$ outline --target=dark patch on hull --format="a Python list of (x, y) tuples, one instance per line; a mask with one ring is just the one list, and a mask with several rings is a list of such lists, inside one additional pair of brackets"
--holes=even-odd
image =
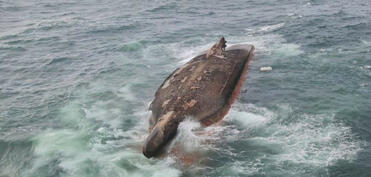
[(183, 66), (175, 70), (162, 84), (155, 94), (155, 98), (151, 104), (150, 109), (152, 113), (150, 120), (150, 134), (145, 143), (143, 148), (143, 152), (146, 157), (150, 157), (154, 156), (176, 135), (176, 131), (179, 124), (185, 117), (189, 116), (199, 121), (204, 125), (207, 126), (219, 121), (227, 114), (233, 102), (237, 98), (248, 68), (249, 63), (253, 58), (254, 47), (251, 45), (236, 45), (229, 48), (223, 53), (224, 57), (213, 56), (207, 57), (205, 54), (197, 56)]
[(252, 52), (250, 52), (246, 60), (248, 61), (244, 63), (244, 64), (240, 71), (240, 77), (235, 79), (234, 83), (231, 85), (234, 86), (232, 85), (236, 86), (232, 89), (233, 91), (229, 97), (228, 101), (224, 106), (224, 107), (219, 110), (214, 114), (204, 118), (205, 119), (201, 119), (200, 121), (203, 125), (208, 126), (217, 122), (224, 118), (225, 115), (227, 114), (235, 100), (237, 99), (244, 81), (247, 73), (249, 64), (253, 58), (254, 57), (254, 53), (253, 52), (254, 48), (252, 46)]

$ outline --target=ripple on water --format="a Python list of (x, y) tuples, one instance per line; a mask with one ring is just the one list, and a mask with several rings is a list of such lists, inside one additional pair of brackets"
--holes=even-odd
[(4, 51), (11, 52), (9, 51), (14, 52), (24, 52), (27, 50), (24, 48), (19, 46), (5, 45), (0, 45), (0, 51)]

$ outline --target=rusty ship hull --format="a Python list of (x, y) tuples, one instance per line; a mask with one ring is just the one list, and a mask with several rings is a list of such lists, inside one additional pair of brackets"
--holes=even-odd
[(187, 117), (197, 120), (204, 126), (208, 126), (221, 120), (228, 112), (232, 104), (237, 98), (246, 75), (249, 64), (253, 58), (255, 49), (253, 45), (243, 44), (238, 45), (234, 45), (228, 48), (223, 52), (223, 56), (214, 56), (206, 57), (206, 54), (202, 54), (194, 58), (168, 76), (155, 93), (155, 97), (150, 106), (151, 114), (150, 121), (149, 134), (143, 147), (143, 154), (149, 158), (157, 155), (173, 138), (176, 134), (179, 123)]

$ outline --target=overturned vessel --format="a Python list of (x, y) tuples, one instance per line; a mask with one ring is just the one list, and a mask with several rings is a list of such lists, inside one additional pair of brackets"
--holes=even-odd
[(234, 45), (225, 49), (227, 43), (222, 36), (219, 42), (214, 45), (205, 53), (195, 57), (183, 66), (177, 69), (170, 75), (165, 80), (155, 93), (155, 98), (152, 102), (150, 108), (152, 114), (149, 121), (150, 125), (149, 129), (150, 133), (145, 142), (143, 149), (143, 154), (148, 158), (158, 155), (169, 142), (173, 139), (176, 134), (179, 123), (187, 117), (195, 119), (205, 126), (215, 123), (222, 119), (228, 112), (233, 102), (237, 98), (246, 75), (249, 63), (253, 59), (254, 53), (254, 45), (242, 44)]

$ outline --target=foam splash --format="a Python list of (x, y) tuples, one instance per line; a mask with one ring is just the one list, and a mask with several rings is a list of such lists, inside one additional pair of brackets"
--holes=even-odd
[(300, 45), (295, 43), (287, 43), (287, 42), (281, 35), (273, 33), (269, 33), (264, 35), (259, 35), (249, 34), (249, 32), (246, 36), (237, 38), (233, 37), (229, 38), (229, 42), (228, 40), (229, 45), (238, 44), (252, 44), (256, 47), (255, 53), (259, 54), (270, 55), (275, 56), (272, 58), (283, 57), (281, 56), (288, 57), (294, 57), (299, 55), (303, 53), (303, 52)]
[[(253, 151), (257, 148), (262, 150), (267, 149), (268, 151), (260, 151), (258, 155), (253, 155), (256, 157), (247, 157), (243, 160), (237, 163), (229, 164), (225, 167), (239, 174), (251, 173), (258, 174), (262, 171), (269, 172), (264, 168), (271, 168), (275, 166), (282, 166), (280, 170), (283, 174), (290, 173), (295, 176), (300, 176), (306, 173), (305, 168), (313, 168), (326, 171), (327, 167), (331, 166), (340, 160), (352, 160), (356, 158), (357, 154), (361, 149), (361, 143), (353, 134), (350, 127), (336, 121), (333, 114), (307, 115), (309, 114), (296, 114), (289, 105), (281, 105), (277, 111), (272, 111), (249, 104), (247, 105), (240, 104), (234, 107), (228, 115), (225, 120), (232, 125), (228, 131), (235, 129), (241, 130), (234, 136), (239, 137), (234, 141), (242, 141), (249, 146), (245, 148)], [(225, 154), (235, 153), (233, 152), (224, 151)], [(266, 161), (264, 165), (261, 164), (262, 161)]]
[(210, 158), (209, 153), (211, 151), (218, 150), (219, 147), (215, 146), (217, 141), (220, 140), (222, 134), (227, 127), (228, 126), (222, 126), (218, 124), (207, 127), (203, 127), (198, 121), (190, 117), (180, 123), (176, 136), (167, 149), (167, 155), (176, 161), (178, 168), (182, 169), (183, 172), (188, 173), (196, 174), (206, 169), (208, 165), (206, 160)]
[(286, 23), (278, 23), (280, 24), (269, 25), (261, 27), (260, 27), (258, 31), (261, 32), (267, 32), (276, 30), (283, 27), (285, 24)]
[[(196, 56), (197, 56), (203, 53), (207, 53), (206, 52), (216, 41), (214, 42), (209, 42), (205, 44), (198, 45), (186, 47), (183, 47), (179, 48), (179, 46), (174, 46), (173, 49), (174, 53), (173, 51), (174, 56), (180, 60), (177, 64), (182, 65), (186, 63)], [(176, 52), (180, 49), (182, 49), (182, 51)]]
[(281, 56), (288, 57), (297, 56), (303, 53), (304, 52), (300, 50), (300, 45), (294, 44), (282, 44), (281, 46), (274, 50), (273, 49), (273, 54)]
[(259, 27), (251, 28), (246, 28), (245, 30), (249, 32), (250, 33), (265, 32), (266, 32), (278, 29), (284, 26), (286, 24), (284, 23), (277, 23), (279, 24), (268, 25)]
[[(58, 115), (60, 128), (46, 130), (33, 138), (33, 147), (34, 157), (32, 168), (24, 172), (23, 175), (28, 176), (45, 176), (45, 174), (52, 176), (133, 176), (169, 176), (177, 177), (182, 172), (174, 167), (175, 162), (172, 158), (158, 159), (148, 159), (143, 156), (141, 149), (142, 144), (148, 134), (148, 116), (149, 112), (143, 107), (138, 106), (134, 107), (133, 104), (137, 105), (141, 103), (132, 92), (131, 85), (115, 85), (110, 87), (106, 87), (109, 83), (102, 81), (96, 81), (88, 87), (77, 90), (74, 94), (74, 99), (60, 109)], [(110, 91), (117, 90), (117, 92)], [(121, 106), (123, 103), (125, 107)]]
[[(282, 35), (275, 33), (275, 30), (285, 27), (285, 23), (280, 23), (278, 24), (258, 27), (253, 29), (247, 29), (245, 34), (237, 36), (233, 35), (229, 36), (225, 36), (227, 41), (227, 46), (231, 46), (237, 44), (252, 44), (256, 47), (255, 53), (259, 54), (270, 55), (274, 55), (273, 59), (285, 57), (284, 59), (292, 57), (295, 57), (304, 53), (301, 48), (301, 45), (296, 43), (288, 43)], [(149, 52), (144, 52), (152, 56), (155, 51), (161, 49), (169, 57), (173, 57), (178, 61), (174, 64), (178, 67), (185, 64), (193, 58), (203, 53), (209, 49), (217, 40), (221, 35), (216, 35), (212, 37), (200, 38), (197, 40), (185, 41), (180, 43), (176, 43), (164, 45), (158, 45), (154, 46)]]
[[(115, 110), (119, 113), (107, 112), (107, 105), (113, 105), (108, 101), (95, 101), (89, 106), (84, 103), (91, 102), (93, 98), (82, 96), (81, 98), (68, 104), (61, 109), (60, 116), (63, 128), (54, 130), (47, 130), (34, 138), (34, 151), (35, 159), (32, 167), (29, 171), (25, 172), (26, 176), (39, 176), (46, 173), (47, 169), (53, 169), (47, 174), (65, 176), (178, 176), (185, 172), (197, 173), (208, 173), (207, 168), (214, 163), (223, 163), (222, 167), (214, 172), (227, 175), (254, 174), (271, 173), (273, 171), (265, 169), (280, 166), (282, 174), (291, 173), (295, 176), (303, 175), (306, 168), (314, 168), (318, 170), (323, 170), (340, 160), (353, 160), (359, 151), (361, 142), (356, 139), (352, 133), (350, 128), (336, 121), (333, 114), (310, 115), (296, 113), (290, 105), (282, 105), (275, 111), (249, 104), (236, 103), (222, 123), (203, 128), (197, 121), (188, 118), (179, 125), (178, 134), (169, 147), (169, 156), (163, 159), (147, 159), (142, 155), (141, 146), (145, 138), (148, 134), (147, 130), (148, 124), (146, 111), (137, 111), (131, 114), (132, 118), (140, 120), (126, 130), (117, 125), (126, 120), (115, 118), (116, 114), (124, 114), (123, 110)], [(193, 168), (177, 168), (178, 162), (185, 160), (190, 161)], [(226, 163), (220, 161), (218, 157), (235, 159)], [(174, 155), (174, 149), (184, 152), (181, 157)], [(218, 156), (210, 156), (215, 152)], [(242, 145), (247, 147), (238, 147)]]
[(199, 136), (201, 130), (201, 126), (200, 123), (191, 119), (186, 119), (185, 121), (181, 122), (178, 128), (177, 134), (176, 138), (172, 142), (172, 147), (181, 145), (186, 152), (191, 152), (198, 149), (202, 140), (205, 139), (201, 136)]
[(269, 117), (261, 116), (263, 115), (256, 114), (249, 112), (239, 111), (234, 109), (233, 108), (229, 114), (230, 117), (234, 119), (232, 120), (239, 125), (241, 125), (249, 129), (254, 129), (265, 125), (270, 119)]
[[(179, 176), (182, 172), (170, 166), (175, 163), (171, 158), (160, 160), (150, 160), (145, 158), (140, 151), (140, 146), (145, 136), (144, 137), (141, 123), (129, 130), (125, 131), (121, 129), (112, 127), (106, 125), (97, 129), (97, 125), (89, 120), (86, 114), (78, 114), (76, 112), (67, 116), (74, 115), (78, 117), (62, 117), (70, 128), (66, 128), (57, 130), (48, 130), (34, 138), (34, 153), (36, 157), (32, 169), (25, 174), (32, 176), (42, 175), (44, 170), (48, 168), (55, 170), (52, 175), (71, 176), (162, 176), (165, 174), (168, 176)], [(77, 127), (72, 126), (71, 119), (82, 120), (77, 122)], [(78, 108), (70, 108), (69, 111), (74, 112)]]

